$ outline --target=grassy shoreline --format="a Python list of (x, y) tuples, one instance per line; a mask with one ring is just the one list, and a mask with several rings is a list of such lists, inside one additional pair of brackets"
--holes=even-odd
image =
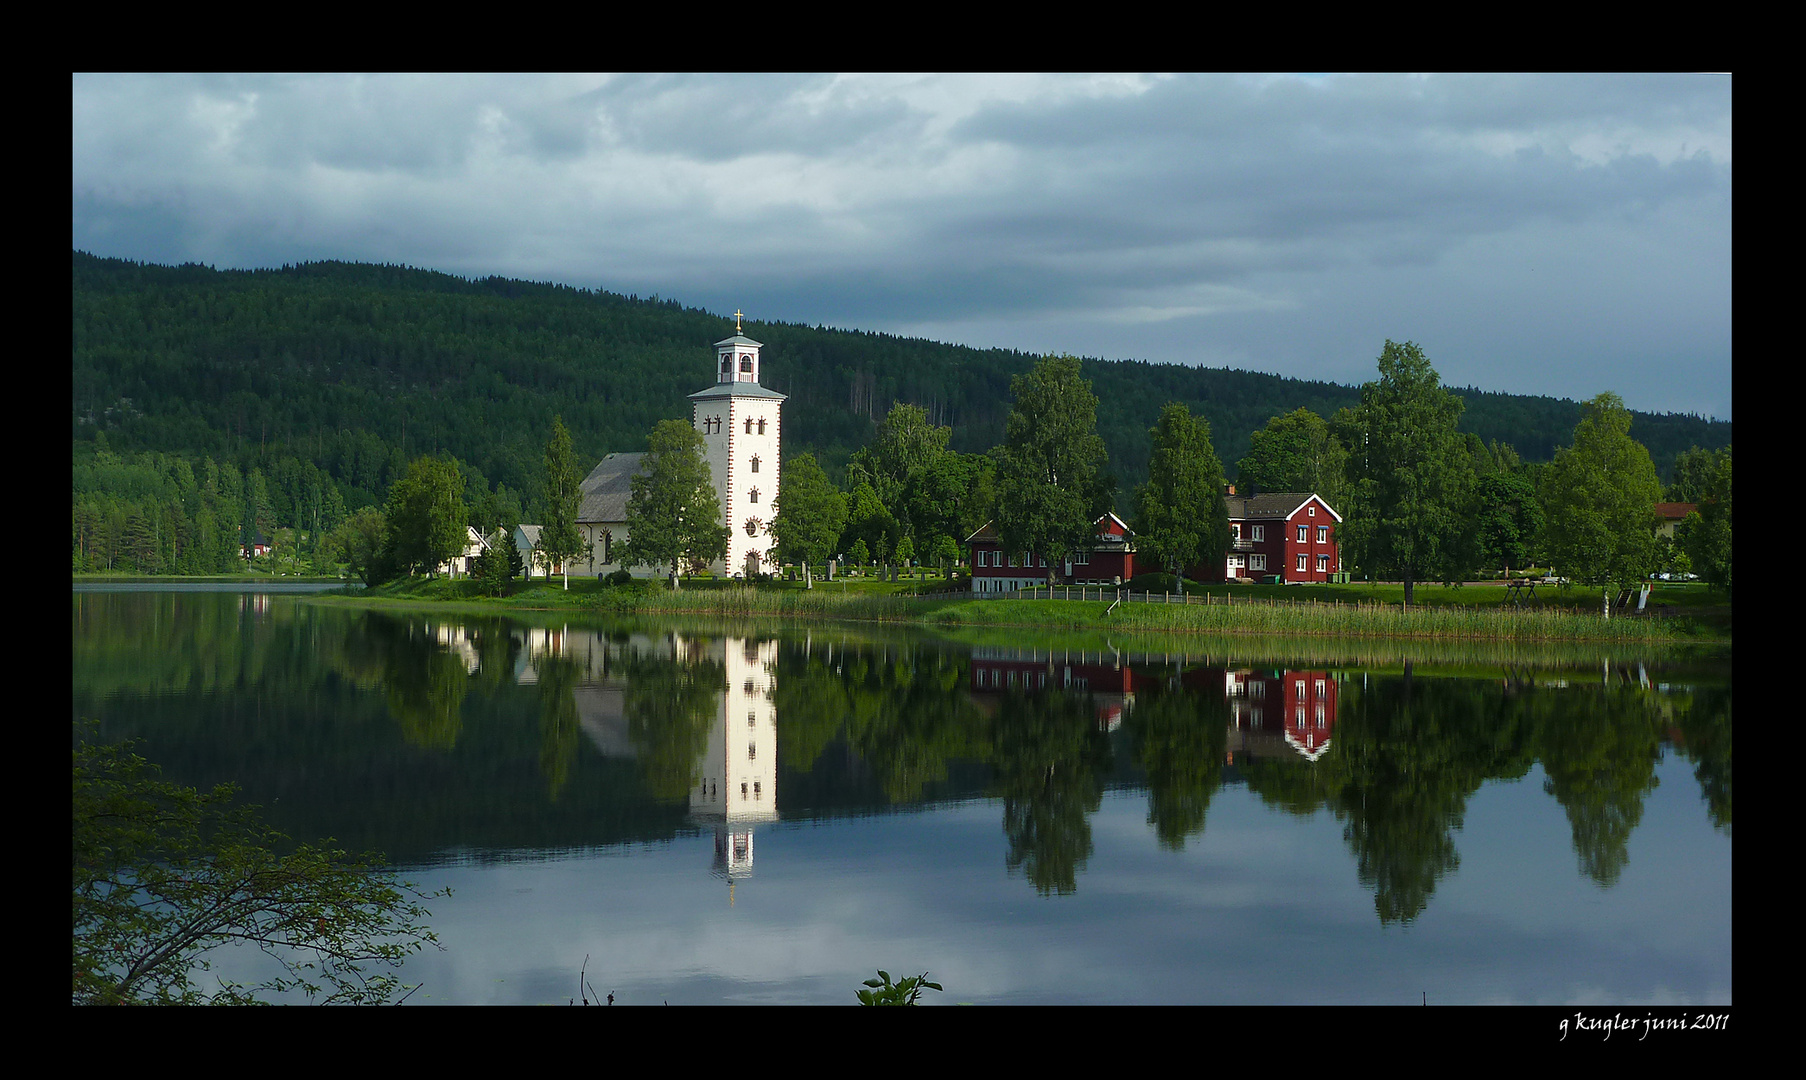
[(1595, 610), (1546, 605), (1517, 609), (1495, 602), (1422, 603), (1409, 609), (1383, 602), (1212, 594), (1209, 603), (1113, 603), (1092, 599), (977, 599), (968, 594), (922, 597), (893, 589), (820, 585), (815, 589), (702, 584), (673, 592), (648, 581), (610, 588), (593, 582), (573, 582), (571, 590), (536, 583), (499, 598), (478, 597), (471, 582), (439, 580), (396, 583), (352, 594), (320, 596), (318, 602), (478, 613), (565, 611), (606, 616), (701, 617), (734, 621), (833, 622), (915, 625), (944, 631), (979, 627), (1148, 634), (1306, 638), (1481, 641), (1509, 643), (1730, 644), (1728, 616), (1722, 629), (1688, 616), (1600, 618)]

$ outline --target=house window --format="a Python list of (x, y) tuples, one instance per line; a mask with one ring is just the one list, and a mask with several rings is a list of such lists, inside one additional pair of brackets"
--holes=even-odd
[(1307, 515), (1314, 517), (1315, 513), (1315, 507), (1316, 506), (1312, 505), (1307, 508)]
[(1017, 563), (1017, 556), (1013, 553), (1008, 556), (1008, 566), (1012, 568), (1016, 567)]
[(1090, 562), (1091, 551), (1079, 551), (1074, 558), (1075, 564), (1082, 565), (1088, 565)]
[(1250, 557), (1249, 565), (1251, 569), (1258, 570), (1266, 570), (1266, 555), (1262, 554), (1255, 554)]
[(1329, 541), (1329, 528), (1326, 526), (1318, 526), (1317, 531), (1317, 543), (1326, 545)]
[(1252, 528), (1252, 539), (1255, 543), (1264, 541), (1264, 525), (1254, 525)]
[(1241, 533), (1241, 525), (1238, 523), (1231, 523), (1232, 539), (1239, 540), (1242, 538)]
[(1303, 554), (1297, 555), (1297, 564), (1296, 569), (1300, 572), (1307, 572), (1307, 556)]
[(1300, 524), (1297, 528), (1297, 542), (1304, 543), (1308, 542), (1308, 526)]
[(1317, 555), (1317, 569), (1320, 573), (1329, 571), (1329, 557), (1326, 555)]

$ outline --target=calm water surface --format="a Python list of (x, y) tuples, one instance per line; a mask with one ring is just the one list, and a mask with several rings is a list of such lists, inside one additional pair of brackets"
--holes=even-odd
[(1345, 663), (944, 641), (855, 630), (727, 631), (348, 611), (281, 594), (78, 590), (74, 597), (73, 709), (188, 784), (234, 783), (289, 835), (387, 852), (414, 882), (455, 892), (431, 905), (444, 950), (408, 961), (415, 1003), (562, 1003), (576, 994), (578, 969), (619, 1003), (819, 1002), (847, 1004), (873, 969), (933, 974), (950, 1002), (1239, 1003), (1732, 1003), (1730, 663), (1606, 661), (1562, 666)]

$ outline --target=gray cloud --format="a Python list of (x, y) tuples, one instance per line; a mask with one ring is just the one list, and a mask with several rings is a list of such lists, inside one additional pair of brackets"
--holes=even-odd
[(1349, 382), (1366, 378), (1384, 337), (1421, 340), (1451, 382), (1578, 397), (1613, 388), (1635, 407), (1730, 413), (1730, 78), (1721, 76), (1181, 77), (959, 76), (78, 76), (73, 80), (73, 244), (101, 255), (246, 268), (325, 257), (405, 262), (470, 275), (507, 274), (746, 308), (763, 317), (1155, 361), (1220, 363)]

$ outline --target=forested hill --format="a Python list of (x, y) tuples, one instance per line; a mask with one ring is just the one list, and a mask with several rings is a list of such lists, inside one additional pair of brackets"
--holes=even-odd
[[(113, 452), (156, 451), (253, 467), (289, 457), (310, 461), (337, 480), (352, 507), (379, 498), (404, 462), (426, 452), (449, 452), (494, 483), (534, 493), (553, 416), (562, 415), (581, 461), (592, 462), (608, 452), (643, 450), (648, 431), (661, 419), (688, 416), (687, 395), (713, 382), (712, 343), (732, 333), (731, 321), (678, 302), (497, 278), (475, 280), (397, 266), (324, 262), (254, 272), (146, 265), (73, 254), (72, 353), (73, 434), (78, 454), (103, 431)], [(952, 425), (954, 449), (981, 452), (1001, 441), (1011, 376), (1028, 370), (1035, 356), (863, 332), (753, 321), (744, 332), (766, 344), (765, 384), (791, 396), (785, 408), (786, 456), (813, 449), (835, 474), (895, 400), (922, 405), (935, 423)], [(1306, 407), (1326, 417), (1358, 400), (1358, 388), (1249, 372), (1087, 359), (1113, 470), (1125, 495), (1146, 475), (1149, 430), (1164, 402), (1180, 400), (1209, 420), (1220, 457), (1232, 473), (1253, 432), (1275, 415)], [(1581, 406), (1568, 400), (1456, 390), (1468, 401), (1461, 428), (1514, 446), (1526, 461), (1546, 460), (1571, 437)], [(1732, 425), (1684, 415), (1635, 413), (1633, 431), (1665, 473), (1677, 451), (1729, 444)]]

